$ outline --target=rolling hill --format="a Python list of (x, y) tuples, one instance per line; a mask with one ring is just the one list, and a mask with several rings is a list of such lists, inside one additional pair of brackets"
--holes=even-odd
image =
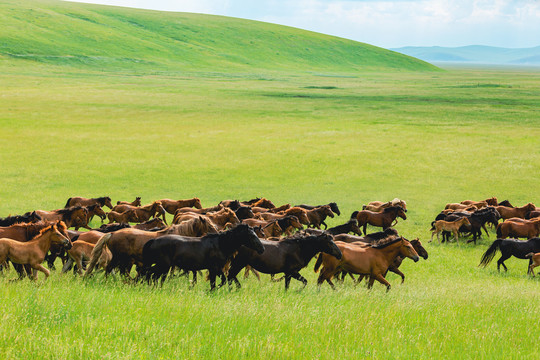
[(430, 62), (463, 62), (489, 64), (540, 65), (540, 46), (531, 48), (514, 48), (516, 49), (474, 45), (461, 47), (441, 47), (437, 46), (431, 47), (407, 47), (392, 49), (392, 50)]
[(334, 72), (379, 71), (428, 71), (437, 70), (435, 66), (411, 57), (366, 44), (313, 32), (273, 24), (221, 16), (153, 11), (50, 0), (8, 0), (0, 3), (0, 61), (17, 64), (24, 62), (88, 68), (109, 71), (139, 70), (144, 71), (197, 71), (248, 72), (255, 70), (322, 71)]

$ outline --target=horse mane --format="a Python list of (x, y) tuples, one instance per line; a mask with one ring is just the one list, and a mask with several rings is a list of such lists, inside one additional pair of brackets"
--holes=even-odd
[(395, 238), (392, 238), (386, 241), (383, 240), (376, 243), (371, 244), (371, 247), (374, 248), (381, 249), (398, 242), (404, 239), (403, 237), (399, 237)]
[(101, 228), (91, 229), (94, 230), (106, 233), (111, 232), (112, 232), (125, 228), (131, 228), (131, 225), (130, 225), (126, 223), (115, 223), (111, 224), (104, 224), (100, 227)]
[(398, 231), (392, 228), (388, 228), (383, 231), (369, 234), (368, 234), (364, 237), (372, 239), (374, 241), (379, 241), (389, 237), (390, 236), (398, 236)]
[[(53, 223), (49, 223), (48, 225), (40, 229), (38, 233), (32, 237), (29, 241), (33, 241), (34, 240), (38, 237), (42, 235), (46, 232), (50, 230), (55, 224)], [(64, 228), (65, 230), (65, 226), (64, 224)]]
[(383, 210), (383, 213), (391, 212), (393, 211), (404, 210), (401, 206), (397, 205), (396, 206), (392, 206), (388, 207)]
[(99, 197), (94, 199), (100, 204), (100, 205), (102, 208), (105, 204), (106, 200), (112, 201), (111, 200), (111, 198), (107, 196), (103, 197)]
[(218, 238), (222, 236), (226, 236), (231, 234), (233, 232), (238, 228), (240, 227), (249, 228), (250, 226), (246, 224), (242, 223), (240, 223), (234, 227), (222, 232), (214, 233), (209, 233), (205, 235), (200, 239), (202, 240), (209, 239)]

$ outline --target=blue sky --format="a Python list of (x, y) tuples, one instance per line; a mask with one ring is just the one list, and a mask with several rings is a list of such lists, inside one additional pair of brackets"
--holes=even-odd
[(343, 37), (387, 48), (407, 46), (449, 46), (482, 45), (517, 48), (540, 46), (540, 0), (398, 0), (374, 1), (370, 0), (197, 0), (85, 0), (79, 2), (87, 2), (159, 10), (202, 13), (237, 17), (276, 23)]

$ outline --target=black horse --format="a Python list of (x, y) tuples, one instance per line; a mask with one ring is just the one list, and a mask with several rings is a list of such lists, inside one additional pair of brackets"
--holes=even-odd
[(241, 221), (248, 218), (252, 218), (255, 216), (250, 206), (240, 206), (235, 210), (234, 210), (237, 217), (240, 221)]
[(540, 252), (540, 238), (536, 237), (530, 239), (527, 241), (521, 241), (514, 239), (499, 239), (495, 240), (482, 257), (479, 265), (484, 267), (488, 265), (494, 257), (498, 248), (501, 252), (501, 257), (497, 262), (497, 270), (500, 271), (500, 265), (502, 265), (507, 272), (507, 268), (503, 261), (505, 261), (512, 256), (514, 256), (520, 259), (527, 259), (526, 255), (532, 252), (535, 253)]
[(209, 269), (210, 290), (215, 290), (216, 276), (222, 276), (222, 287), (224, 283), (223, 268), (241, 246), (259, 254), (263, 253), (264, 247), (252, 228), (243, 223), (225, 232), (214, 234), (209, 234), (201, 238), (175, 235), (166, 235), (148, 241), (143, 248), (143, 268), (141, 274), (146, 276), (147, 282), (152, 277), (155, 283), (161, 277), (162, 285), (172, 265), (184, 270), (193, 271)]
[(25, 223), (38, 222), (42, 220), (41, 216), (36, 213), (35, 211), (31, 212), (26, 212), (26, 213), (22, 215), (18, 215), (8, 216), (4, 218), (0, 218), (0, 226), (3, 227), (7, 227), (13, 225), (17, 223)]
[(228, 274), (228, 281), (230, 286), (234, 280), (238, 289), (242, 286), (236, 277), (240, 270), (249, 265), (256, 270), (263, 273), (272, 274), (285, 273), (285, 290), (289, 288), (291, 278), (295, 278), (306, 286), (307, 280), (299, 274), (299, 271), (306, 266), (315, 255), (320, 252), (324, 252), (339, 259), (342, 257), (341, 251), (336, 246), (331, 235), (325, 233), (316, 235), (310, 235), (303, 233), (298, 233), (279, 241), (260, 240), (266, 250), (261, 254), (245, 247), (241, 247), (231, 264)]
[[(338, 203), (332, 202), (325, 205), (329, 205), (332, 211), (333, 212), (339, 216), (341, 215), (340, 211), (337, 204)], [(312, 210), (318, 207), (325, 206), (323, 205), (312, 206), (310, 205), (303, 204), (299, 205), (296, 205), (296, 207), (300, 207), (305, 209), (308, 210)]]
[(360, 236), (362, 235), (362, 231), (361, 230), (358, 226), (358, 221), (355, 219), (350, 219), (347, 223), (330, 228), (327, 229), (326, 232), (332, 235), (345, 234), (352, 232)]

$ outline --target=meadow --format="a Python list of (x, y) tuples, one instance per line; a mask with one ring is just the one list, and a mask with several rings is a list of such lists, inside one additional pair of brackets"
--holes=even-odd
[(372, 200), (406, 199), (409, 211), (396, 227), (406, 238), (420, 237), (430, 255), (428, 261), (405, 261), (402, 268), (407, 277), (403, 286), (396, 275), (387, 275), (393, 286), (389, 293), (378, 283), (371, 291), (347, 281), (334, 292), (326, 284), (318, 291), (312, 265), (302, 271), (310, 283), (302, 292), (294, 279), (287, 294), (282, 283), (270, 283), (269, 278), (241, 280), (244, 286), (240, 291), (219, 290), (208, 294), (208, 283), (200, 282), (191, 291), (185, 278), (169, 280), (162, 288), (126, 284), (120, 279), (97, 276), (87, 281), (54, 272), (47, 281), (10, 283), (14, 271), (1, 276), (0, 354), (4, 358), (154, 359), (159, 358), (390, 358), (537, 358), (539, 282), (526, 276), (526, 261), (508, 260), (509, 273), (498, 274), (493, 263), (485, 269), (477, 267), (481, 255), (496, 235), (477, 244), (429, 244), (429, 224), (445, 203), (496, 196), (521, 206), (528, 201), (540, 203), (534, 183), (539, 172), (539, 118), (540, 72), (533, 69), (449, 69), (433, 72), (336, 73), (324, 72), (258, 72), (254, 73), (166, 72), (115, 73), (6, 60), (0, 62), (0, 164), (0, 215), (63, 207), (68, 196), (110, 196), (115, 200), (174, 198), (200, 197), (205, 207), (224, 199), (266, 197), (277, 203), (338, 203), (344, 215), (331, 221), (331, 226), (345, 222), (353, 211)]

